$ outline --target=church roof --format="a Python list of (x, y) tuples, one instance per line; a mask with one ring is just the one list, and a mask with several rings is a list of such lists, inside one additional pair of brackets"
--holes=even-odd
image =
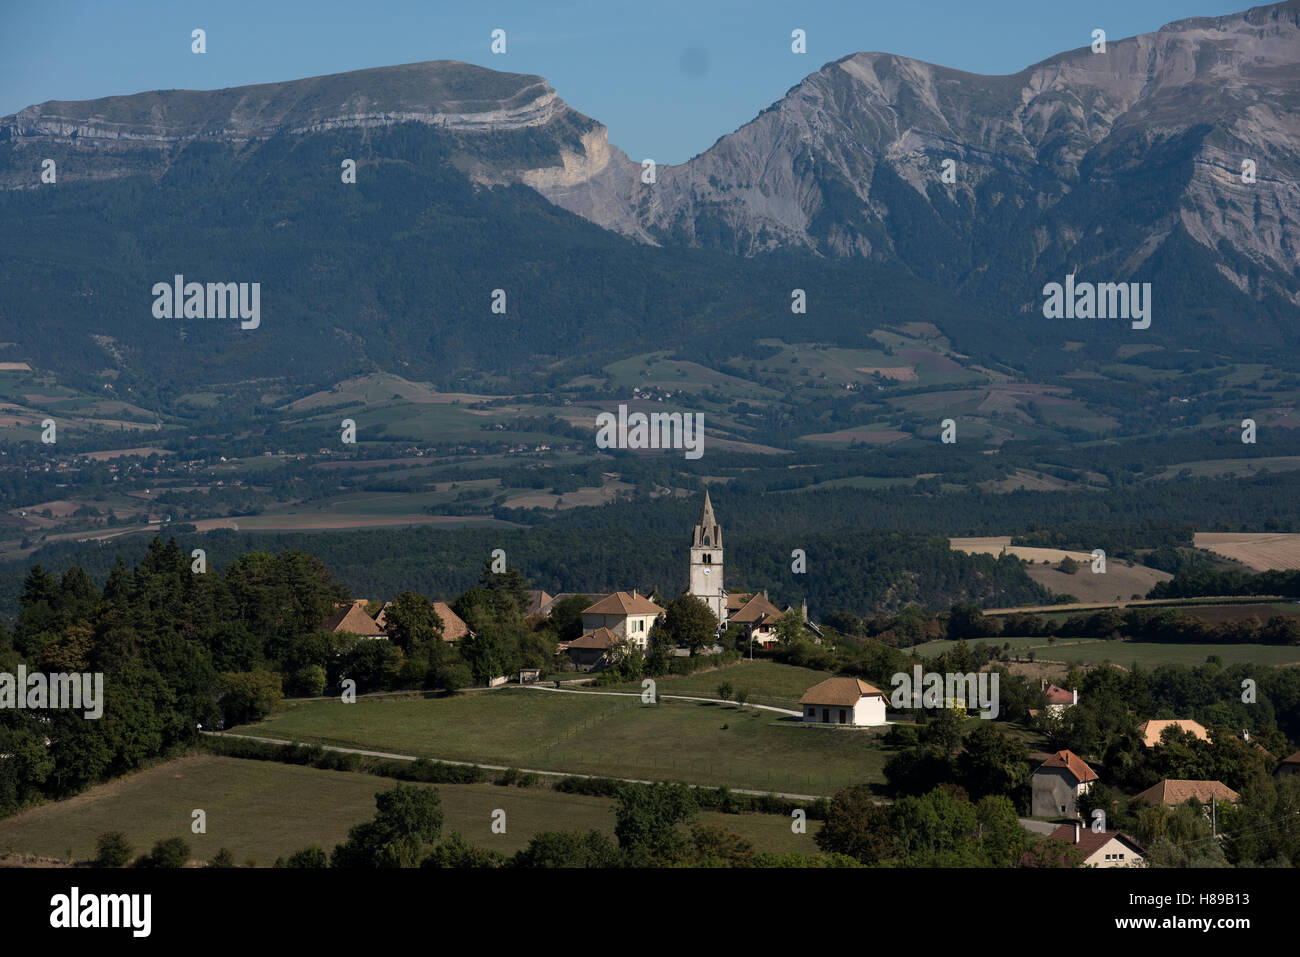
[(699, 519), (693, 531), (693, 547), (713, 547), (720, 548), (722, 544), (720, 527), (717, 522), (707, 488)]

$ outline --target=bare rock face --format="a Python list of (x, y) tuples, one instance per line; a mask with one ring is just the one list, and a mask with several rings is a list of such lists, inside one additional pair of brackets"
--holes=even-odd
[[(167, 151), (194, 141), (223, 142), (237, 146), (278, 135), (304, 136), (319, 132), (420, 123), (456, 134), (499, 133), (554, 126), (560, 139), (573, 140), (574, 156), (584, 157), (586, 136), (571, 129), (595, 128), (596, 124), (572, 110), (540, 76), (501, 73), (453, 61), (434, 61), (215, 91), (160, 91), (78, 102), (49, 101), (0, 119), (0, 147), (9, 146), (15, 158), (48, 155), (53, 148), (77, 153), (81, 159), (59, 172), (63, 179), (105, 178), (137, 172), (144, 166), (165, 167)], [(25, 188), (34, 185), (29, 168), (12, 160), (0, 165), (0, 188)], [(512, 180), (523, 180), (527, 169), (510, 167), (509, 157), (502, 157)], [(485, 178), (490, 178), (485, 164), (479, 164)], [(593, 147), (602, 137), (591, 137)]]
[[(1133, 274), (1174, 230), (1222, 256), (1215, 268), (1246, 293), (1269, 287), (1300, 303), (1300, 2), (1295, 0), (1230, 16), (1180, 21), (1151, 34), (1107, 42), (1104, 54), (1086, 48), (1057, 56), (1012, 76), (979, 76), (883, 53), (860, 53), (826, 65), (757, 118), (685, 165), (659, 168), (654, 186), (642, 185), (636, 163), (610, 163), (581, 183), (539, 182), (537, 188), (556, 204), (641, 241), (719, 246), (747, 255), (784, 246), (804, 246), (828, 256), (903, 260), (920, 273), (960, 285), (978, 280), (979, 263), (961, 251), (1011, 250), (1028, 271), (1062, 261), (1082, 271), (1094, 266)], [(943, 161), (952, 159), (955, 183), (943, 182)], [(1255, 163), (1255, 182), (1243, 182), (1243, 162)], [(928, 262), (935, 255), (948, 256), (947, 268)], [(938, 245), (917, 244), (918, 235), (938, 239)]]

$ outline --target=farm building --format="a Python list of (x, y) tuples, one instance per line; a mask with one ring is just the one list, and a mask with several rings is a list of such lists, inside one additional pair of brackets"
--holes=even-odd
[(857, 678), (835, 677), (819, 683), (806, 691), (800, 700), (804, 722), (861, 726), (882, 726), (886, 724), (886, 699), (884, 693)]

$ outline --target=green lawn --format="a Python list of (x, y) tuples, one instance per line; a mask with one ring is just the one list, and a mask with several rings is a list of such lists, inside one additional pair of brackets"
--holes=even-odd
[[(676, 694), (718, 697), (718, 685), (726, 681), (733, 686), (733, 695), (742, 689), (748, 692), (748, 702), (798, 710), (800, 697), (811, 687), (830, 677), (830, 673), (762, 660), (745, 660), (716, 669), (696, 673), (686, 676), (671, 676), (657, 679), (656, 690), (662, 694)], [(604, 686), (590, 690), (642, 692), (641, 685), (638, 681), (629, 684)]]
[(262, 722), (231, 730), (265, 737), (463, 761), (648, 780), (671, 780), (823, 796), (851, 783), (882, 783), (884, 755), (876, 731), (803, 727), (798, 719), (736, 706), (672, 701), (643, 706), (639, 698), (510, 688), (498, 691), (436, 698), (361, 698), (353, 705), (332, 699), (295, 701)]
[[(203, 755), (181, 758), (98, 787), (70, 799), (38, 807), (0, 822), (0, 851), (61, 858), (91, 859), (96, 836), (111, 829), (124, 831), (137, 854), (147, 851), (159, 839), (180, 836), (189, 843), (194, 860), (208, 860), (223, 846), (242, 864), (250, 859), (268, 867), (277, 858), (314, 843), (328, 850), (344, 838), (349, 827), (374, 815), (374, 795), (397, 782), (373, 775), (322, 770), (286, 764)], [(437, 784), (445, 817), (443, 834), (458, 830), (469, 843), (511, 853), (525, 846), (534, 834), (547, 830), (601, 830), (613, 836), (612, 800), (561, 793), (553, 789)], [(812, 838), (821, 825), (810, 821), (807, 834), (792, 834), (789, 819), (779, 815), (731, 815), (709, 812), (700, 814), (700, 822), (719, 825), (750, 840), (759, 851), (816, 853)], [(191, 833), (191, 812), (198, 807), (207, 813), (207, 834)], [(496, 808), (506, 811), (506, 834), (491, 833), (492, 813)]]
[[(985, 640), (1000, 647), (1009, 642), (1014, 652), (1021, 655), (1033, 649), (1038, 660), (1077, 661), (1092, 664), (1107, 661), (1125, 667), (1135, 663), (1145, 668), (1165, 664), (1202, 665), (1210, 655), (1218, 655), (1224, 664), (1249, 663), (1264, 665), (1285, 665), (1300, 664), (1300, 648), (1293, 646), (1250, 644), (1187, 644), (1101, 640), (1094, 638), (1066, 638), (1051, 643), (1041, 636)], [(934, 657), (952, 648), (955, 643), (945, 639), (918, 645), (913, 649), (924, 658)], [(968, 645), (973, 648), (979, 641), (969, 641)]]

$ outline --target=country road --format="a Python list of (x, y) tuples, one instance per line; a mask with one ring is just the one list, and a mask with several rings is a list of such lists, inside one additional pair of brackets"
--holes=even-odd
[[(412, 761), (419, 759), (415, 756), (336, 746), (320, 745), (324, 750), (395, 760)], [(242, 739), (277, 745), (295, 744), (300, 747), (312, 747), (316, 745), (272, 738), (226, 732), (201, 731), (204, 735)], [(730, 787), (732, 793), (757, 796), (774, 795), (780, 798), (812, 801), (819, 800), (823, 796), (738, 788)], [(593, 775), (573, 772), (523, 768), (516, 768), (523, 773), (530, 773), (551, 777), (573, 777), (586, 779), (610, 777), (605, 775)], [(427, 760), (445, 764), (480, 768), (493, 771), (507, 771), (506, 766), (431, 757)], [(627, 783), (648, 784), (659, 783), (649, 780), (616, 777), (611, 779)], [(714, 788), (717, 786), (689, 784), (690, 787)]]

